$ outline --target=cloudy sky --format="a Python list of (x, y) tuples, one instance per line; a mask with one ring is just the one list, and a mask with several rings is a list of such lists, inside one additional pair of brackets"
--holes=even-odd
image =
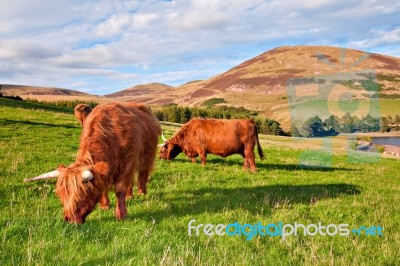
[(400, 2), (384, 0), (313, 0), (307, 1), (285, 0), (224, 0), (165, 1), (67, 0), (0, 0), (0, 84), (15, 84), (69, 88), (96, 94), (107, 94), (139, 84), (154, 82), (160, 82), (175, 86), (194, 80), (208, 78), (221, 73), (242, 62), (276, 47), (286, 45), (330, 45), (356, 49), (400, 57)]

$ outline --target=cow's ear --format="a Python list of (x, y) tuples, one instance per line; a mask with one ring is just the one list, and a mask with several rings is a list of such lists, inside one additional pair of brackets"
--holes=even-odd
[(93, 168), (93, 171), (101, 175), (108, 175), (109, 171), (109, 164), (105, 162), (98, 162), (100, 163), (96, 163)]

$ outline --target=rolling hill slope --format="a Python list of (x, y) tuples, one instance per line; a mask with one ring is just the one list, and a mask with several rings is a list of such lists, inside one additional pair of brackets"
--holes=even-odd
[[(175, 88), (167, 88), (148, 90), (146, 94), (134, 95), (129, 95), (129, 99), (153, 105), (162, 105), (172, 103), (187, 106), (198, 106), (208, 99), (215, 98), (224, 98), (224, 105), (237, 107), (242, 106), (250, 110), (258, 111), (262, 115), (278, 120), (287, 130), (290, 126), (290, 112), (288, 104), (288, 84), (301, 81), (303, 89), (318, 91), (318, 86), (326, 80), (338, 78), (332, 89), (331, 93), (322, 102), (318, 102), (318, 97), (311, 98), (311, 103), (303, 102), (299, 108), (303, 109), (311, 104), (315, 108), (307, 111), (306, 116), (319, 115), (321, 107), (326, 109), (326, 100), (336, 102), (346, 100), (345, 107), (355, 101), (360, 102), (369, 101), (371, 97), (378, 98), (381, 106), (379, 111), (383, 115), (400, 113), (400, 104), (397, 104), (400, 99), (400, 59), (393, 57), (377, 54), (372, 54), (356, 50), (324, 46), (289, 46), (278, 48), (268, 51), (237, 66), (221, 74), (206, 80), (191, 82)], [(373, 86), (374, 96), (364, 89), (365, 81), (369, 81)], [(335, 114), (342, 115), (345, 111), (337, 110)], [(362, 107), (356, 115), (364, 115)]]
[[(242, 106), (247, 109), (257, 111), (262, 115), (279, 121), (286, 130), (290, 127), (289, 92), (293, 83), (302, 85), (295, 88), (306, 93), (310, 91), (318, 92), (321, 86), (329, 79), (334, 81), (330, 93), (321, 97), (310, 97), (308, 101), (295, 102), (299, 109), (307, 112), (300, 112), (300, 116), (327, 115), (321, 113), (321, 108), (326, 109), (327, 102), (333, 102), (333, 108), (328, 112), (341, 115), (347, 110), (354, 110), (353, 106), (339, 111), (338, 102), (345, 102), (342, 106), (348, 106), (355, 102), (361, 106), (354, 114), (361, 116), (365, 114), (365, 110), (372, 98), (379, 100), (379, 112), (383, 115), (400, 114), (400, 59), (388, 56), (349, 49), (325, 46), (285, 46), (268, 51), (210, 79), (190, 82), (175, 88), (164, 84), (154, 83), (139, 85), (101, 97), (93, 96), (101, 101), (135, 101), (150, 105), (160, 106), (172, 103), (185, 106), (198, 106), (207, 100), (213, 98), (224, 98), (224, 105), (238, 107)], [(88, 97), (80, 92), (46, 88), (46, 90), (28, 90), (30, 96), (45, 97), (36, 94), (47, 94), (57, 98), (62, 94), (74, 95), (78, 97)]]
[(47, 101), (51, 102), (64, 100), (71, 101), (76, 100), (91, 101), (95, 101), (101, 103), (108, 102), (103, 96), (94, 95), (79, 91), (61, 88), (43, 87), (32, 86), (22, 85), (16, 85), (0, 84), (0, 93), (5, 96), (19, 96), (24, 99), (33, 99), (41, 101)]
[(145, 102), (149, 104), (156, 105), (162, 105), (169, 100), (164, 98), (160, 99), (159, 100), (158, 95), (162, 93), (167, 93), (173, 89), (173, 87), (165, 84), (157, 83), (149, 83), (151, 84), (136, 85), (136, 86), (113, 93), (105, 95), (105, 97), (111, 100), (128, 101), (133, 100), (139, 102)]

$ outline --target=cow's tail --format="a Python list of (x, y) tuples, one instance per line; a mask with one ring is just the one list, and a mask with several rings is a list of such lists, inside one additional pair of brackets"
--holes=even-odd
[(258, 127), (254, 126), (254, 131), (255, 129), (254, 135), (255, 133), (257, 147), (258, 153), (260, 157), (261, 160), (265, 159), (265, 156), (260, 144), (259, 141), (258, 135), (257, 128)]

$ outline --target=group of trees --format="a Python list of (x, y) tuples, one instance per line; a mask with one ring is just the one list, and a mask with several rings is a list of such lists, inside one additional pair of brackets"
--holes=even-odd
[(212, 118), (224, 119), (245, 118), (253, 117), (257, 115), (257, 113), (252, 112), (242, 107), (237, 108), (233, 107), (227, 107), (225, 106), (209, 108), (199, 108), (181, 107), (174, 104), (164, 106), (160, 109), (154, 111), (155, 116), (161, 121), (165, 121), (179, 123), (184, 123), (188, 122), (191, 118), (195, 117)]
[(300, 128), (294, 127), (292, 129), (292, 135), (298, 137), (313, 137), (334, 136), (340, 133), (369, 132), (375, 132), (379, 131), (383, 132), (387, 132), (391, 130), (400, 130), (400, 116), (396, 115), (394, 118), (390, 115), (386, 117), (373, 117), (369, 114), (361, 118), (361, 119), (356, 116), (352, 116), (347, 112), (342, 118), (332, 115), (323, 121), (320, 117), (316, 116), (308, 119), (305, 122)]
[(266, 119), (263, 120), (259, 118), (255, 118), (257, 119), (254, 119), (256, 124), (258, 133), (264, 134), (271, 135), (288, 136), (289, 134), (282, 129), (280, 123), (274, 120)]
[(181, 107), (174, 104), (170, 104), (172, 105), (165, 106), (153, 112), (160, 121), (164, 121), (178, 123), (186, 123), (191, 119), (195, 117), (207, 118), (228, 119), (234, 119), (253, 118), (257, 126), (258, 132), (263, 134), (278, 135), (286, 135), (281, 126), (277, 121), (268, 119), (263, 119), (256, 117), (258, 112), (253, 112), (242, 107), (237, 108), (233, 107), (222, 106), (205, 108), (199, 108)]
[(44, 104), (49, 105), (57, 106), (60, 107), (64, 107), (73, 109), (76, 105), (81, 104), (86, 104), (93, 108), (98, 105), (98, 103), (94, 101), (90, 101), (74, 100), (67, 100), (49, 101), (40, 101), (36, 99), (27, 98), (26, 100), (27, 102)]
[(388, 132), (393, 130), (394, 131), (400, 131), (400, 116), (398, 115), (397, 114), (394, 118), (390, 115), (386, 116), (388, 117), (382, 117), (380, 121), (381, 128), (380, 129), (381, 132)]

